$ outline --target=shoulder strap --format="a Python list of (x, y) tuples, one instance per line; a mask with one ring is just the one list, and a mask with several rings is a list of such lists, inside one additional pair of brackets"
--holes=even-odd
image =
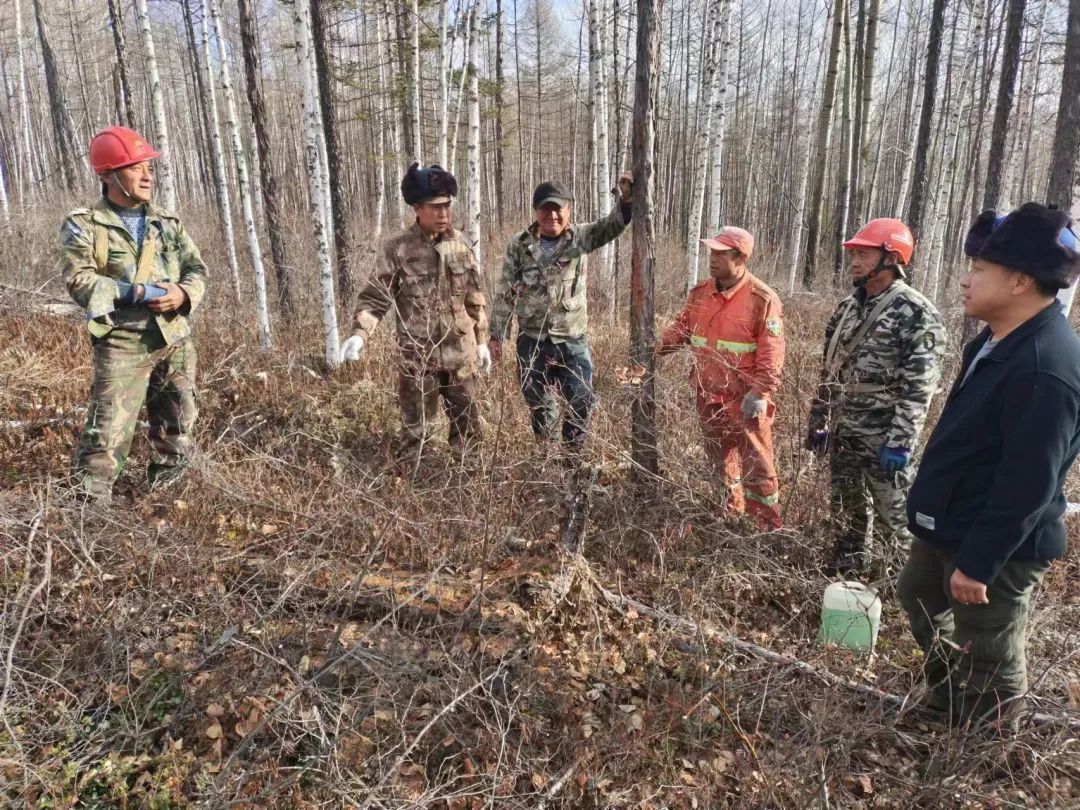
[(145, 284), (149, 282), (154, 263), (157, 259), (158, 249), (158, 230), (148, 224), (140, 250), (134, 284)]
[(103, 272), (106, 269), (108, 260), (108, 230), (91, 219), (92, 224), (94, 231), (94, 258), (99, 272)]
[(899, 294), (903, 288), (899, 283), (882, 296), (873, 309), (863, 320), (855, 334), (837, 350), (837, 345), (839, 341), (840, 328), (852, 310), (850, 306), (842, 321), (838, 324), (829, 347), (830, 355), (826, 358), (827, 378), (832, 379), (875, 323), (877, 319)]

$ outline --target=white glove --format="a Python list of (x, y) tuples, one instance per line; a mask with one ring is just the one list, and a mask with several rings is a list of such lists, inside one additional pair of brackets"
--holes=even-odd
[(764, 415), (767, 411), (768, 406), (768, 402), (765, 396), (755, 394), (753, 391), (748, 391), (741, 403), (741, 412), (748, 421)]
[(492, 358), (489, 347), (486, 344), (482, 343), (477, 346), (477, 359), (479, 364), (479, 368), (482, 373), (486, 374), (490, 373), (492, 366)]
[(365, 344), (364, 338), (360, 335), (353, 335), (347, 339), (341, 348), (341, 360), (344, 362), (354, 362), (358, 360)]

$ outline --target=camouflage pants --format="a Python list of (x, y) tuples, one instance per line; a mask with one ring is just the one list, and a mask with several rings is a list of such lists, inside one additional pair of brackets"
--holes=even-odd
[(93, 378), (87, 419), (78, 444), (73, 465), (82, 487), (90, 495), (107, 498), (128, 457), (141, 407), (146, 403), (149, 426), (148, 436), (151, 452), (147, 476), (152, 486), (178, 474), (185, 466), (197, 413), (195, 382), (196, 351), (190, 338), (168, 346), (158, 330), (134, 331), (115, 329), (105, 337), (93, 339)]
[(1042, 561), (1009, 561), (987, 589), (988, 605), (961, 604), (952, 599), (949, 581), (955, 569), (952, 555), (916, 539), (898, 582), (898, 596), (909, 618), (912, 634), (925, 653), (924, 674), (932, 691), (933, 705), (948, 711), (959, 720), (1013, 718), (1021, 707), (1019, 698), (1027, 692), (1025, 633), (1032, 593), (1048, 569), (1049, 563)]
[(481, 439), (480, 417), (476, 404), (476, 379), (471, 374), (462, 380), (455, 371), (415, 370), (402, 368), (399, 375), (399, 402), (402, 424), (397, 451), (400, 460), (414, 462), (418, 460), (430, 436), (441, 398), (449, 422), (448, 442), (455, 457), (462, 461)]
[(569, 412), (563, 421), (561, 434), (564, 442), (577, 447), (584, 446), (590, 413), (594, 402), (591, 354), (585, 338), (555, 344), (549, 339), (539, 340), (520, 334), (516, 346), (520, 387), (530, 411), (532, 428), (535, 436), (542, 439), (553, 438), (559, 415), (559, 404), (553, 391), (556, 386), (569, 407)]
[(836, 573), (865, 573), (869, 570), (876, 545), (885, 569), (898, 570), (905, 560), (913, 538), (907, 527), (906, 502), (912, 479), (911, 468), (889, 475), (880, 466), (874, 441), (853, 437), (838, 438), (830, 446), (831, 487), (830, 511), (838, 532), (834, 556), (830, 566)]

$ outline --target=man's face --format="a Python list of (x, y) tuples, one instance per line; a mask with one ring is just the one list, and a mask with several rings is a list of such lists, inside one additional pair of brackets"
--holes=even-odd
[(549, 237), (559, 237), (568, 225), (570, 210), (569, 205), (561, 206), (555, 202), (546, 202), (535, 212), (541, 235)]
[(988, 321), (1005, 311), (1016, 302), (1017, 296), (1023, 293), (1030, 284), (1030, 279), (1024, 275), (1002, 265), (976, 258), (970, 264), (967, 272), (960, 279), (963, 306), (966, 314), (980, 320)]
[(421, 229), (430, 234), (437, 235), (445, 233), (451, 225), (452, 219), (451, 201), (444, 203), (418, 203), (413, 205), (413, 209)]
[(885, 254), (881, 248), (860, 247), (848, 248), (849, 271), (853, 281), (865, 278), (871, 273), (878, 268)]
[(746, 260), (741, 253), (733, 249), (723, 251), (710, 249), (709, 258), (710, 276), (724, 287), (736, 281), (740, 277)]
[(125, 207), (132, 207), (149, 202), (152, 196), (155, 182), (155, 173), (151, 161), (144, 161), (139, 163), (123, 167), (110, 172), (103, 178), (106, 185), (110, 190), (109, 197), (116, 203)]

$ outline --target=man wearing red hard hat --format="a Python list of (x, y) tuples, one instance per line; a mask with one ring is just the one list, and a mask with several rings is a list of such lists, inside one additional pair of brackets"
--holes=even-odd
[(897, 219), (874, 219), (845, 243), (854, 293), (841, 302), (827, 325), (819, 387), (811, 409), (806, 447), (816, 454), (829, 457), (831, 472), (831, 513), (839, 535), (827, 571), (836, 574), (863, 574), (870, 571), (872, 540), (876, 536), (882, 572), (899, 571), (913, 539), (907, 528), (905, 502), (912, 478), (909, 464), (932, 397), (938, 387), (945, 340), (943, 324), (934, 304), (907, 284), (905, 268), (914, 253), (914, 239), (908, 227)]
[(748, 513), (763, 529), (780, 528), (779, 491), (771, 431), (775, 409), (773, 398), (779, 388), (784, 354), (781, 304), (775, 292), (747, 270), (746, 263), (755, 249), (753, 235), (741, 228), (726, 226), (714, 237), (702, 240), (709, 250), (710, 278), (694, 287), (674, 323), (663, 332), (657, 351), (662, 356), (689, 344), (693, 358), (691, 378), (707, 456), (722, 483), (729, 510)]
[(151, 489), (175, 481), (185, 468), (196, 416), (195, 382), (196, 357), (189, 318), (205, 296), (207, 272), (198, 249), (177, 217), (150, 204), (154, 186), (153, 160), (161, 155), (139, 134), (124, 127), (110, 127), (96, 134), (90, 142), (90, 162), (102, 185), (102, 198), (90, 206), (71, 211), (62, 223), (60, 239), (60, 268), (69, 293), (86, 312), (94, 356), (91, 401), (73, 464), (81, 493), (106, 502), (129, 453), (140, 409), (146, 403), (151, 457), (147, 475)]

